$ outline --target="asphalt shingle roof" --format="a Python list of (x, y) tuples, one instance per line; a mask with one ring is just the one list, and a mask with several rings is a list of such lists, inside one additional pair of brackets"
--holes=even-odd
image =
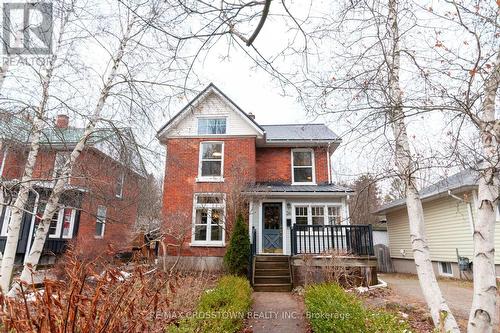
[(287, 124), (283, 125), (262, 125), (262, 127), (266, 133), (266, 140), (270, 141), (295, 140), (299, 141), (310, 140), (337, 140), (340, 138), (324, 124)]
[[(477, 186), (478, 178), (478, 173), (475, 171), (469, 169), (467, 170), (463, 170), (430, 186), (426, 187), (419, 191), (421, 199), (425, 199), (445, 192), (455, 190), (462, 187), (473, 186)], [(401, 206), (405, 205), (406, 201), (405, 197), (388, 203), (379, 208), (375, 213), (381, 213), (387, 210)]]

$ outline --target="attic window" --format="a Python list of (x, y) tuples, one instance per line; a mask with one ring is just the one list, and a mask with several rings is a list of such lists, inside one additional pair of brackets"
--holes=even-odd
[(198, 121), (198, 134), (201, 135), (209, 135), (222, 134), (226, 134), (226, 118), (222, 117), (219, 117), (215, 118), (199, 118)]

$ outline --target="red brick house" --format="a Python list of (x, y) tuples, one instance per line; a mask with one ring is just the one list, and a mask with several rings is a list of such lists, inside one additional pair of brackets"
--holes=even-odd
[[(127, 128), (116, 129), (102, 128), (95, 131), (89, 140), (87, 147), (80, 156), (67, 185), (67, 189), (60, 202), (60, 208), (53, 218), (41, 263), (53, 262), (55, 255), (62, 253), (69, 243), (73, 243), (81, 255), (92, 257), (103, 253), (110, 244), (117, 249), (127, 246), (137, 217), (139, 182), (147, 175), (132, 132)], [(33, 175), (34, 180), (28, 202), (25, 207), (16, 258), (17, 263), (22, 262), (30, 247), (37, 225), (45, 207), (46, 201), (59, 171), (82, 134), (84, 129), (69, 126), (69, 117), (61, 115), (57, 117), (56, 124), (45, 129), (40, 150), (38, 154)], [(1, 146), (0, 151), (0, 174), (3, 190), (1, 203), (14, 203), (19, 181), (22, 176), (27, 157), (30, 123), (20, 118), (10, 115), (3, 115), (0, 119)], [(0, 252), (4, 250), (11, 209), (8, 204), (0, 207)]]
[(331, 156), (342, 141), (325, 124), (260, 125), (252, 115), (246, 113), (214, 85), (210, 84), (163, 127), (158, 133), (159, 140), (166, 148), (166, 162), (163, 197), (164, 229), (168, 232), (178, 231), (182, 242), (180, 253), (184, 260), (201, 262), (205, 265), (220, 265), (237, 210), (243, 207), (258, 254), (278, 254), (289, 255), (298, 250), (292, 246), (291, 234), (293, 225), (324, 226), (349, 225), (347, 199), (352, 190), (332, 183)]

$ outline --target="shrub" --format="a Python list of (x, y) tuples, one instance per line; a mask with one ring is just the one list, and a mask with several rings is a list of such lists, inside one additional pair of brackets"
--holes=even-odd
[(318, 333), (335, 332), (344, 333), (356, 332), (379, 333), (392, 333), (405, 332), (409, 331), (409, 327), (407, 323), (402, 321), (394, 314), (384, 311), (380, 311), (366, 310), (359, 299), (353, 294), (348, 293), (336, 284), (321, 284), (309, 286), (306, 290), (305, 295), (305, 302), (307, 310), (307, 314), (314, 332)]
[(243, 327), (245, 317), (251, 305), (251, 288), (247, 279), (241, 277), (231, 276), (225, 276), (220, 280), (215, 289), (206, 292), (202, 295), (199, 303), (196, 309), (196, 315), (185, 319), (180, 322), (178, 326), (171, 325), (167, 330), (171, 333), (186, 333), (190, 332), (209, 333), (230, 333), (240, 331)]
[(224, 263), (226, 267), (231, 274), (240, 275), (246, 274), (248, 267), (248, 260), (250, 253), (250, 241), (247, 228), (242, 215), (240, 213), (237, 218), (227, 251), (224, 257)]

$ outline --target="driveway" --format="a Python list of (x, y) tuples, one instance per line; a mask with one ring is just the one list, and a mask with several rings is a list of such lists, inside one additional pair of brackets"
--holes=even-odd
[[(466, 323), (468, 318), (473, 295), (472, 283), (468, 281), (448, 280), (439, 280), (438, 283), (445, 298), (455, 317), (458, 317), (462, 324)], [(388, 283), (388, 286), (400, 297), (407, 300), (408, 303), (413, 302), (425, 303), (420, 287), (419, 282), (416, 275), (398, 274), (379, 274), (379, 278)], [(496, 324), (494, 327), (499, 327), (500, 305), (497, 309)], [(497, 294), (497, 304), (500, 304), (500, 295)]]

